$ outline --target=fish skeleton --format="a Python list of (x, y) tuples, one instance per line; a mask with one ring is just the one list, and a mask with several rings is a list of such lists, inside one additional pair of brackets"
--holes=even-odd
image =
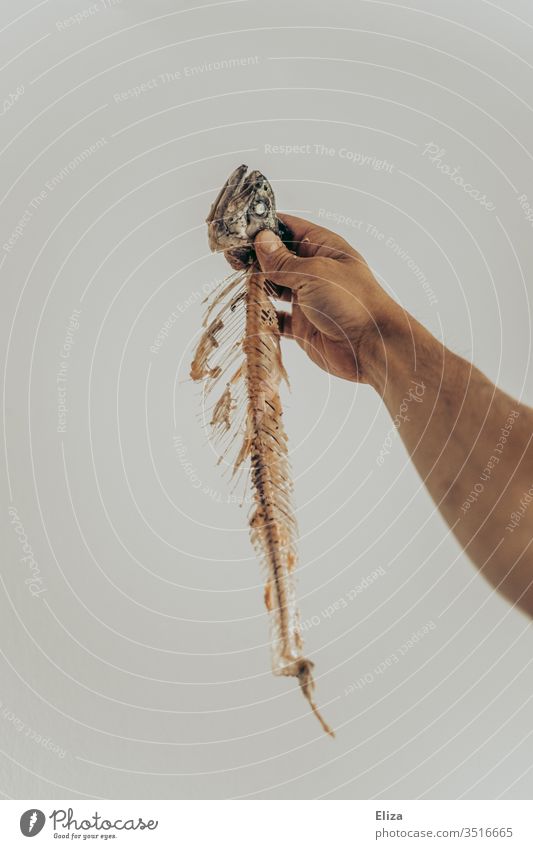
[(314, 701), (313, 663), (303, 655), (300, 615), (296, 602), (295, 582), (297, 525), (292, 506), (292, 480), (289, 467), (287, 439), (283, 424), (279, 386), (282, 379), (289, 381), (282, 362), (278, 321), (272, 297), (276, 297), (276, 288), (260, 270), (253, 248), (254, 237), (263, 229), (269, 229), (290, 243), (290, 231), (277, 216), (273, 191), (267, 179), (257, 170), (249, 172), (245, 164), (233, 171), (214, 202), (207, 218), (209, 245), (212, 251), (223, 252), (235, 271), (216, 290), (207, 307), (203, 330), (191, 367), (191, 379), (204, 382), (204, 398), (208, 397), (215, 386), (225, 385), (211, 412), (210, 426), (214, 437), (222, 448), (220, 462), (240, 437), (241, 443), (233, 463), (234, 476), (249, 458), (253, 505), (249, 520), (251, 539), (267, 574), (264, 598), (270, 615), (272, 638), (272, 668), (275, 675), (297, 677), (303, 693), (326, 733), (335, 735), (322, 717)]

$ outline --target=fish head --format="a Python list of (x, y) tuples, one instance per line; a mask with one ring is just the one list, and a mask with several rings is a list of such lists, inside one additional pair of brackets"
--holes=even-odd
[(276, 215), (274, 192), (266, 177), (259, 170), (248, 171), (247, 165), (241, 165), (232, 172), (212, 205), (207, 220), (209, 245), (212, 251), (223, 251), (228, 259), (244, 265), (250, 264), (254, 260), (253, 241), (258, 232), (264, 229), (269, 229), (281, 236), (283, 226)]

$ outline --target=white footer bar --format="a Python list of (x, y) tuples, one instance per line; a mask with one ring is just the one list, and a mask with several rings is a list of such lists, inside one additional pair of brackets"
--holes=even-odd
[[(255, 800), (240, 801), (106, 800), (82, 801), (7, 800), (0, 802), (0, 830), (2, 847), (59, 845), (68, 844), (127, 847), (183, 847), (187, 849), (319, 849), (365, 849), (369, 847), (406, 847), (418, 849), (458, 846), (471, 847), (505, 847), (509, 849), (533, 849), (533, 819), (531, 801), (448, 801), (444, 800), (412, 801), (376, 801), (360, 800), (316, 801)], [(28, 839), (34, 837), (37, 843), (29, 844)]]

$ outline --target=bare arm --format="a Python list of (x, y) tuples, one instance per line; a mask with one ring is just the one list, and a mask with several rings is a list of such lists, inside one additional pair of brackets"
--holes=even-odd
[(272, 234), (262, 233), (256, 238), (257, 257), (286, 300), (292, 301), (292, 312), (280, 315), (283, 334), (294, 337), (316, 363), (338, 377), (370, 383), (380, 394), (399, 427), (399, 433), (431, 496), (462, 546), (485, 577), (511, 601), (533, 616), (533, 410), (511, 399), (468, 362), (448, 350), (382, 290), (362, 257), (345, 241), (329, 231), (292, 216), (282, 216), (295, 236), (292, 255)]

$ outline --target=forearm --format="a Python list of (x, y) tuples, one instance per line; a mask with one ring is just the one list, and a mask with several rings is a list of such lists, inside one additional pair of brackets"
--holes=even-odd
[(517, 402), (496, 387), (472, 365), (448, 350), (417, 322), (406, 314), (399, 311), (367, 345), (364, 363), (367, 379), (381, 395), (391, 415), (396, 418), (400, 435), (434, 501), (463, 547), (486, 578), (512, 601), (533, 616), (533, 411)]

